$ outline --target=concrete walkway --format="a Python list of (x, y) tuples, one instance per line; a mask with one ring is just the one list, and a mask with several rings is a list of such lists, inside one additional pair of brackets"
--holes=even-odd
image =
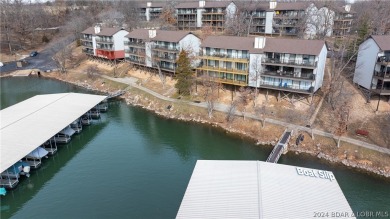
[[(185, 103), (189, 105), (205, 108), (207, 109), (207, 103), (203, 102), (198, 103), (176, 99), (170, 98), (162, 95), (149, 89), (144, 87), (137, 84), (137, 79), (131, 77), (121, 78), (115, 78), (104, 75), (101, 76), (104, 78), (121, 83), (126, 84), (132, 87), (139, 89), (152, 95), (160, 99), (167, 101), (179, 103)], [(312, 130), (314, 134), (335, 139), (337, 137), (330, 133), (315, 129), (311, 130), (312, 129), (306, 127), (285, 122), (269, 118), (264, 119), (267, 123), (271, 123), (277, 125), (311, 133)], [(385, 148), (372, 144), (358, 140), (342, 136), (341, 141), (347, 142), (355, 145), (386, 154), (390, 155), (390, 149)], [(216, 103), (214, 109), (216, 111), (227, 113), (229, 108), (229, 106), (225, 104)], [(245, 117), (260, 121), (262, 119), (253, 114), (245, 113)], [(243, 113), (236, 112), (235, 115), (238, 116), (243, 116)]]

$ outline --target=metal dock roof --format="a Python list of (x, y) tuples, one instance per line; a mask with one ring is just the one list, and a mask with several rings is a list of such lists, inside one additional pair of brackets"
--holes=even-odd
[(311, 218), (316, 217), (316, 213), (328, 213), (328, 217), (335, 218), (331, 213), (349, 213), (348, 218), (352, 217), (352, 211), (332, 172), (299, 167), (256, 161), (220, 161), (198, 160), (178, 212), (177, 218)]
[(60, 93), (56, 94), (38, 95), (4, 109), (0, 111), (0, 149), (1, 153), (0, 168), (0, 173), (4, 171), (22, 158), (45, 142), (92, 108), (106, 98), (106, 96), (75, 93)]

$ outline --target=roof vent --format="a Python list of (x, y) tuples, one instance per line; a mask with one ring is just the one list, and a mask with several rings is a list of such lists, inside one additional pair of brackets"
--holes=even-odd
[(147, 2), (147, 7), (151, 7), (152, 6), (152, 2)]
[(202, 8), (205, 6), (205, 1), (204, 0), (200, 0), (199, 3), (199, 7)]
[(261, 36), (257, 37), (255, 37), (255, 41), (254, 48), (257, 49), (263, 49), (265, 45), (266, 39), (265, 37)]
[(275, 1), (270, 1), (270, 9), (275, 9), (277, 5), (277, 2)]
[(149, 38), (153, 38), (156, 37), (156, 30), (154, 29), (149, 29)]
[(94, 28), (95, 34), (97, 34), (101, 31), (101, 27), (98, 25), (97, 24)]

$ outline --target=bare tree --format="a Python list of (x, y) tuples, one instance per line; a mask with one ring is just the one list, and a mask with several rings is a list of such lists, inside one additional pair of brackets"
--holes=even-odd
[(347, 132), (348, 128), (350, 112), (350, 107), (347, 102), (342, 103), (344, 104), (339, 105), (337, 109), (333, 111), (333, 114), (334, 118), (337, 118), (337, 122), (334, 122), (334, 129), (333, 133), (337, 136), (338, 136), (337, 142), (337, 146), (339, 149), (340, 145), (341, 137)]
[(174, 15), (175, 13), (175, 6), (176, 2), (172, 1), (168, 1), (166, 5), (163, 7), (162, 12), (160, 16), (160, 25), (161, 29), (168, 30), (174, 30), (176, 29), (175, 25), (177, 22), (177, 21)]
[(56, 43), (54, 48), (51, 48), (55, 51), (59, 51), (53, 56), (53, 59), (56, 63), (57, 67), (59, 68), (61, 73), (66, 73), (68, 68), (67, 63), (68, 60), (71, 59), (72, 55), (72, 50), (71, 45), (68, 44), (70, 43), (64, 40)]
[(218, 90), (219, 90), (221, 85), (218, 83), (213, 81), (211, 77), (207, 75), (202, 77), (202, 84), (205, 90), (203, 96), (207, 104), (208, 116), (210, 118), (212, 118), (214, 110), (215, 104), (218, 98)]
[(258, 90), (260, 87), (261, 82), (259, 82), (258, 84), (259, 79), (261, 81), (261, 76), (263, 72), (263, 69), (260, 63), (261, 63), (260, 56), (258, 56), (253, 60), (251, 68), (254, 74), (251, 75), (249, 79), (250, 80), (254, 82), (255, 90), (254, 94), (253, 95), (253, 106), (256, 107), (258, 94)]
[(263, 129), (265, 126), (265, 122), (267, 115), (268, 117), (269, 109), (267, 107), (267, 101), (263, 101), (261, 105), (262, 106), (255, 107), (255, 111), (256, 115), (261, 117), (262, 125)]

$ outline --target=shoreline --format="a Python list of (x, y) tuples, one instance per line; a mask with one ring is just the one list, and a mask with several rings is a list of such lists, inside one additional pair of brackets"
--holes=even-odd
[[(150, 98), (148, 94), (138, 90), (135, 92), (131, 92), (138, 88), (136, 88), (132, 88), (119, 98), (129, 105), (139, 107), (155, 114), (160, 117), (167, 119), (173, 119), (181, 121), (188, 122), (210, 126), (220, 129), (227, 133), (231, 133), (238, 136), (246, 138), (253, 141), (255, 145), (264, 145), (272, 147), (276, 143), (277, 139), (269, 138), (269, 136), (255, 136), (247, 131), (241, 130), (223, 122), (211, 121), (192, 114), (187, 112), (183, 112), (179, 110), (167, 110), (162, 104), (170, 103), (177, 108), (181, 108), (175, 106), (180, 104), (157, 99)], [(390, 170), (372, 165), (370, 165), (370, 161), (358, 160), (354, 159), (354, 156), (349, 157), (344, 151), (345, 156), (334, 156), (319, 149), (324, 145), (312, 145), (312, 148), (305, 148), (289, 143), (288, 151), (297, 155), (301, 154), (301, 153), (314, 158), (319, 158), (320, 160), (333, 165), (333, 164), (343, 166), (347, 168), (352, 168), (353, 170), (365, 172), (367, 174), (374, 175), (381, 178), (390, 179)], [(106, 94), (110, 93), (110, 87), (104, 87), (104, 88), (91, 85), (92, 80), (88, 79), (83, 82), (69, 80), (61, 75), (57, 76), (52, 73), (46, 74), (42, 74), (44, 78), (56, 80), (78, 86), (91, 91)], [(196, 107), (183, 104), (183, 107), (198, 108)]]

